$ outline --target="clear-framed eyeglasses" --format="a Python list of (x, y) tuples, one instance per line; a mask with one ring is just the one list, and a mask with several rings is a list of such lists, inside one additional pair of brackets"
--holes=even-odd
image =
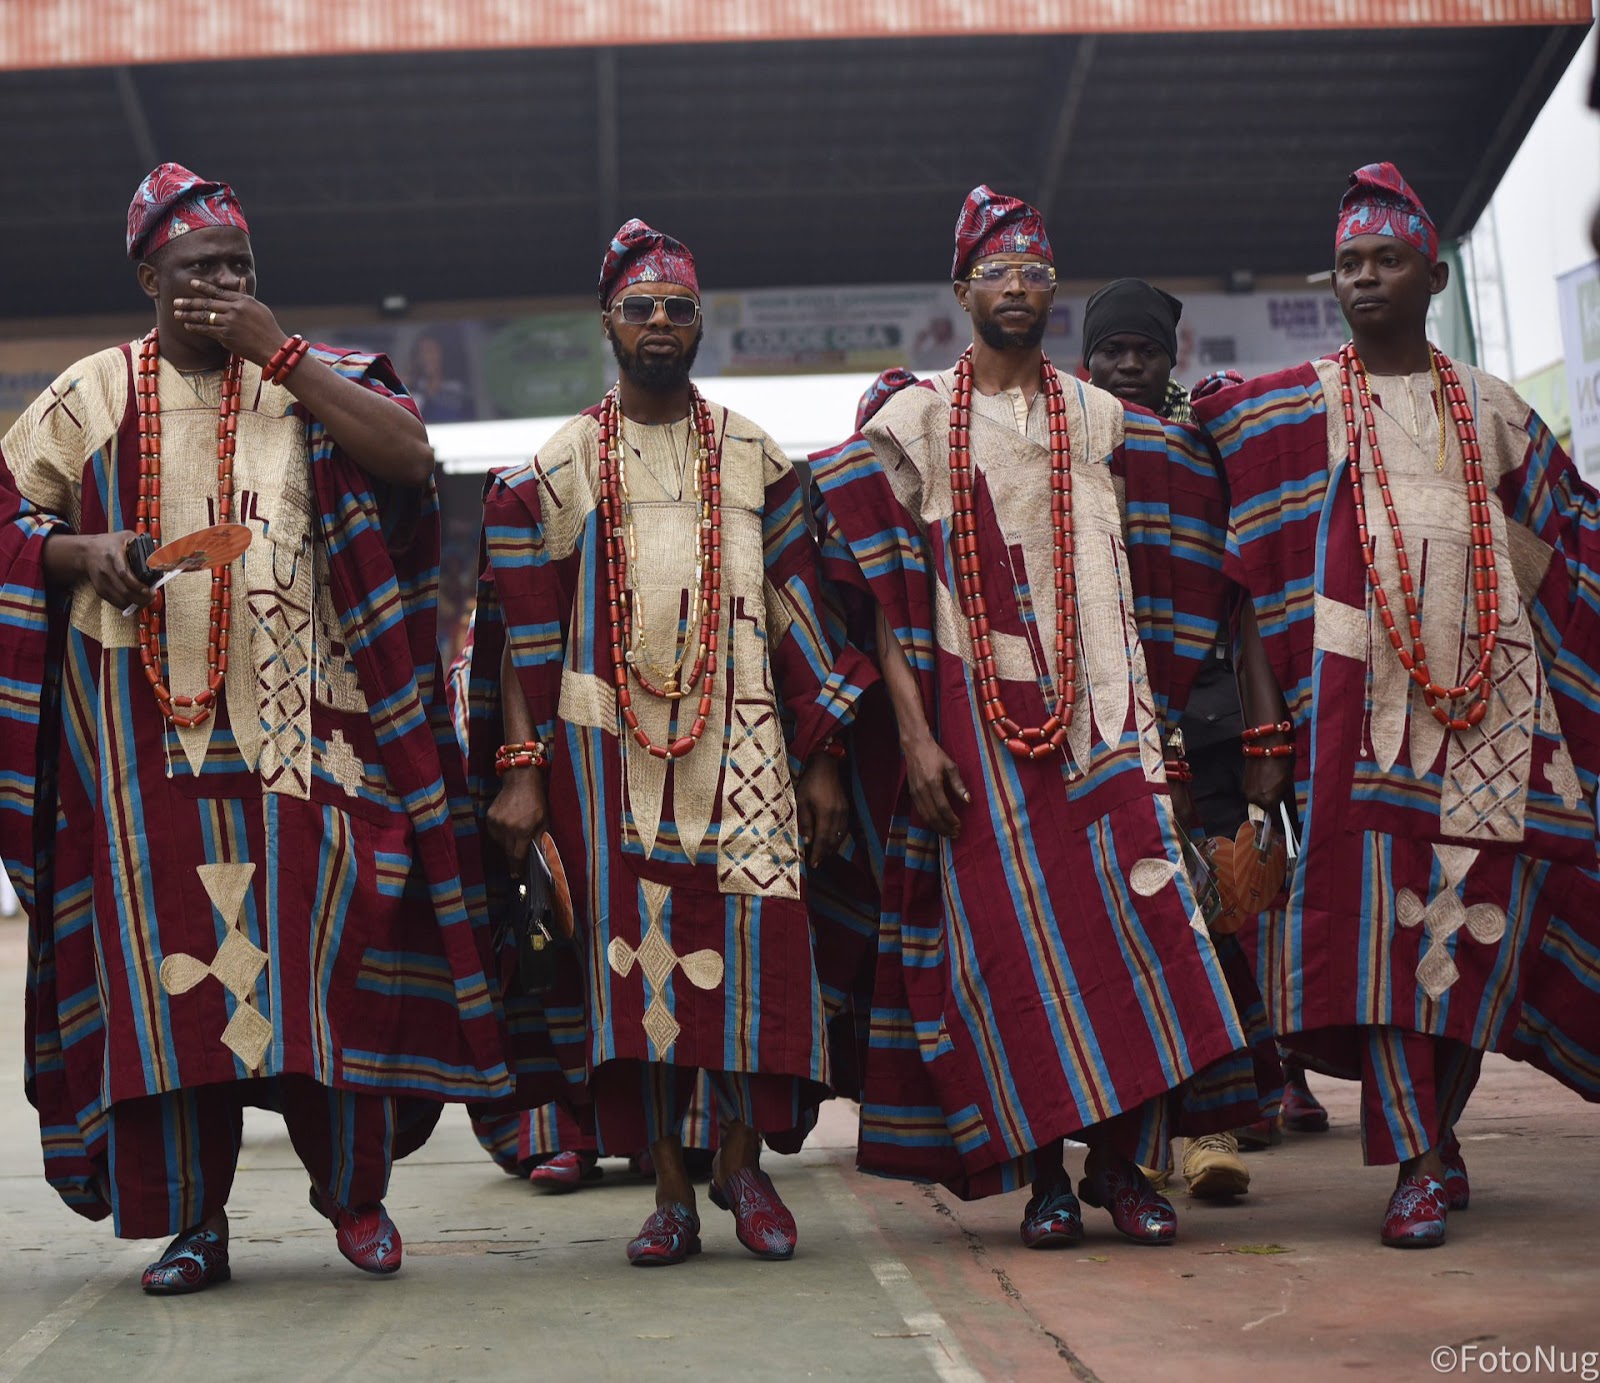
[(1006, 283), (1014, 273), (1020, 275), (1023, 286), (1027, 289), (1037, 291), (1047, 290), (1055, 286), (1058, 277), (1053, 266), (1037, 262), (1021, 263), (998, 261), (988, 261), (973, 268), (967, 275), (968, 281), (990, 287), (998, 287)]

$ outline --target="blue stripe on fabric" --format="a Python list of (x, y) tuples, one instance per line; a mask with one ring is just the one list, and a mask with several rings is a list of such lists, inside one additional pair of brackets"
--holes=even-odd
[[(130, 965), (125, 974), (138, 1041), (138, 1055), (147, 1090), (159, 1090), (164, 1083), (157, 1078), (155, 1052), (159, 1049), (168, 1071), (178, 1071), (165, 995), (157, 986), (151, 999), (156, 1011), (147, 1010), (138, 983), (139, 968), (130, 964), (144, 949), (134, 939), (133, 918), (122, 888), (113, 889), (120, 944)], [(133, 649), (108, 649), (101, 687), (102, 715), (115, 721), (110, 733), (111, 742), (128, 748), (136, 742), (130, 692)], [(129, 837), (125, 831), (108, 831), (108, 847), (112, 860), (112, 874), (126, 880), (144, 917), (152, 969), (158, 969), (163, 957), (155, 924), (156, 912), (149, 869), (128, 857)], [(107, 753), (100, 764), (99, 801), (112, 801), (121, 790), (126, 791), (134, 839), (143, 841), (148, 828), (138, 773), (128, 771), (119, 782), (113, 781), (112, 757)], [(106, 697), (105, 678), (112, 682), (113, 695)]]

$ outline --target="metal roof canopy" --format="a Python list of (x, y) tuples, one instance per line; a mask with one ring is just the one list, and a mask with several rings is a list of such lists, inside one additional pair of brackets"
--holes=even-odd
[(951, 230), (963, 194), (979, 181), (1033, 200), (1045, 209), (1059, 265), (1073, 279), (1300, 273), (1328, 263), (1334, 210), (1350, 169), (1384, 157), (1399, 164), (1450, 239), (1470, 231), (1535, 116), (1585, 36), (1584, 24), (1406, 29), (893, 38), (417, 53), (0, 72), (0, 244), (0, 317), (60, 317), (133, 310), (143, 303), (121, 254), (125, 208), (140, 175), (166, 158), (235, 184), (250, 219), (268, 302), (372, 303), (394, 293), (416, 301), (583, 293), (593, 283), (605, 242), (624, 217), (638, 214), (693, 246), (706, 287), (929, 281), (948, 273)]

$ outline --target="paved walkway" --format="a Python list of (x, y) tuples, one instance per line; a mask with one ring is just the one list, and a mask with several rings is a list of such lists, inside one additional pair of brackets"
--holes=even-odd
[(1336, 1128), (1251, 1157), (1254, 1189), (1236, 1205), (1180, 1204), (1181, 1240), (1170, 1248), (1144, 1249), (1116, 1238), (1102, 1212), (1086, 1211), (1090, 1238), (1077, 1252), (1030, 1254), (1015, 1239), (1022, 1196), (964, 1205), (933, 1189), (860, 1177), (852, 1170), (853, 1114), (833, 1104), (807, 1152), (768, 1163), (801, 1225), (801, 1251), (791, 1264), (756, 1263), (734, 1241), (731, 1220), (704, 1203), (706, 1254), (677, 1270), (630, 1269), (621, 1250), (649, 1209), (649, 1189), (613, 1163), (603, 1183), (568, 1197), (541, 1197), (491, 1166), (453, 1109), (427, 1149), (398, 1166), (388, 1204), (406, 1238), (406, 1268), (393, 1280), (366, 1279), (337, 1256), (331, 1231), (305, 1204), (305, 1179), (275, 1118), (251, 1115), (232, 1206), (234, 1282), (195, 1298), (156, 1302), (137, 1291), (137, 1271), (161, 1246), (124, 1243), (67, 1211), (41, 1179), (35, 1121), (19, 1089), (23, 929), (18, 921), (0, 925), (0, 1198), (0, 1383), (206, 1380), (623, 1380), (737, 1378), (1182, 1380), (1486, 1377), (1486, 1367), (1440, 1375), (1429, 1356), (1442, 1345), (1482, 1355), (1547, 1347), (1581, 1366), (1583, 1351), (1600, 1351), (1600, 1215), (1591, 1188), (1600, 1113), (1528, 1069), (1492, 1058), (1460, 1132), (1474, 1184), (1473, 1209), (1452, 1219), (1450, 1245), (1424, 1254), (1382, 1250), (1375, 1233), (1392, 1173), (1359, 1167), (1354, 1087), (1319, 1082)]

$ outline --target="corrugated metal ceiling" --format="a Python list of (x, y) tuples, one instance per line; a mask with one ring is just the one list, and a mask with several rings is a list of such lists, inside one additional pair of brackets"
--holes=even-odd
[(0, 236), (11, 251), (0, 270), (0, 317), (105, 313), (139, 304), (120, 249), (125, 208), (138, 178), (156, 159), (174, 159), (236, 186), (251, 219), (267, 295), (281, 302), (369, 302), (396, 291), (417, 300), (585, 293), (608, 235), (623, 217), (639, 214), (690, 242), (713, 286), (929, 280), (947, 272), (951, 229), (962, 195), (980, 180), (1044, 203), (1059, 261), (1070, 278), (1305, 272), (1327, 262), (1334, 209), (1349, 170), (1377, 158), (1397, 161), (1450, 236), (1470, 228), (1536, 112), (1583, 38), (1580, 26), (1302, 33), (981, 37), (458, 52), (0, 73)]

